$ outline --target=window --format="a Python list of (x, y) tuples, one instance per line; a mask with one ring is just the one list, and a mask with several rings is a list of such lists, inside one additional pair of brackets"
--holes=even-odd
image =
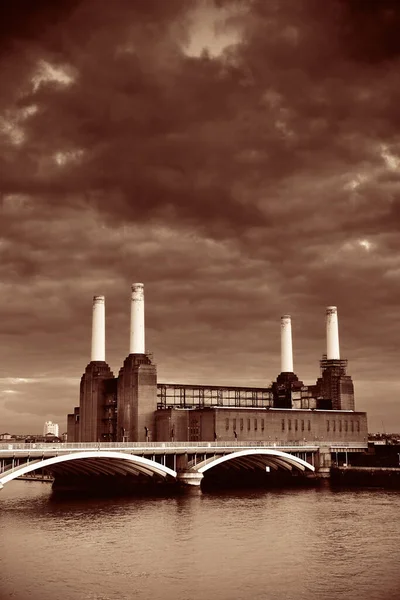
[(353, 434), (354, 430), (354, 422), (352, 421), (350, 422), (351, 426), (351, 431)]
[(285, 431), (285, 419), (282, 419), (281, 423), (281, 427), (282, 431)]
[(295, 431), (298, 431), (298, 419), (295, 419)]
[(240, 430), (243, 431), (244, 425), (243, 418), (241, 418), (240, 421)]
[(254, 429), (256, 432), (258, 427), (258, 423), (257, 419), (254, 419)]
[(304, 427), (305, 429), (304, 424), (304, 419), (302, 419), (301, 422), (301, 431), (304, 431)]
[(330, 422), (328, 419), (326, 422), (327, 428), (327, 432), (331, 431), (330, 430)]
[(198, 441), (200, 437), (200, 426), (198, 421), (196, 420), (192, 420), (189, 425), (189, 435), (190, 441)]
[(337, 431), (336, 430), (336, 422), (335, 419), (332, 423), (333, 427), (333, 432)]
[(233, 419), (233, 430), (236, 431), (236, 428), (237, 424), (236, 419)]
[(347, 419), (344, 423), (345, 427), (345, 432), (349, 431), (348, 430), (348, 424)]
[(308, 420), (308, 431), (311, 431), (311, 422), (312, 421)]
[(292, 425), (291, 419), (289, 419), (288, 422), (288, 430), (291, 431)]
[(264, 419), (261, 419), (261, 430), (264, 431), (264, 424), (265, 426), (264, 422)]
[(342, 422), (343, 421), (339, 420), (339, 432), (342, 432)]
[(227, 417), (225, 425), (226, 431), (230, 430), (229, 429), (229, 420)]
[(251, 427), (251, 421), (250, 419), (251, 418), (247, 419), (247, 430), (250, 431)]

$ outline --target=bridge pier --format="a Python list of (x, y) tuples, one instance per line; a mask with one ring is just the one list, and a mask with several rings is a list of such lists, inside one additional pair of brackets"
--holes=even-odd
[(177, 481), (178, 485), (185, 486), (200, 486), (201, 482), (203, 478), (203, 474), (190, 470), (189, 465), (189, 458), (187, 453), (176, 456), (176, 461)]
[(316, 466), (316, 474), (318, 478), (329, 478), (331, 469), (332, 463), (331, 451), (329, 447), (320, 447), (317, 454), (315, 468)]
[(177, 473), (177, 484), (185, 486), (200, 486), (201, 481), (204, 477), (202, 473), (187, 471), (182, 471)]
[(188, 470), (188, 466), (189, 460), (187, 452), (180, 454), (175, 454), (175, 470), (178, 472), (183, 472)]

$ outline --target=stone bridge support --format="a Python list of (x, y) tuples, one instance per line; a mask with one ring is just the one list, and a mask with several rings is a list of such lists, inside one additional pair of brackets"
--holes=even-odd
[(176, 463), (177, 481), (179, 485), (186, 486), (200, 486), (204, 474), (192, 471), (189, 467), (189, 458), (187, 453), (177, 455), (176, 459)]
[(329, 447), (320, 447), (318, 451), (315, 456), (315, 470), (317, 477), (322, 478), (330, 478), (330, 471), (332, 464), (331, 451)]

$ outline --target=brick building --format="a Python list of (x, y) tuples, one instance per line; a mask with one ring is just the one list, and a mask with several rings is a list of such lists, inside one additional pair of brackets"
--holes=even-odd
[(353, 382), (347, 371), (347, 361), (340, 358), (337, 314), (336, 307), (328, 307), (326, 316), (327, 338), (327, 353), (320, 362), (321, 375), (313, 385), (305, 385), (293, 371), (293, 355), (290, 317), (286, 314), (281, 320), (281, 372), (270, 386), (261, 388), (158, 383), (157, 370), (151, 355), (145, 353), (144, 336), (144, 296), (142, 284), (133, 284), (132, 289), (130, 351), (116, 378), (105, 361), (105, 320), (104, 297), (95, 296), (93, 305), (92, 358), (81, 379), (79, 406), (68, 417), (68, 442), (139, 441), (228, 441), (232, 440), (284, 442), (309, 441), (351, 442), (367, 441), (367, 414), (355, 411)]

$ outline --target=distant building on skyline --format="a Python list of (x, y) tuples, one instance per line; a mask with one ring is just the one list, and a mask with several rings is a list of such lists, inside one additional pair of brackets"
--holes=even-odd
[(57, 437), (58, 437), (59, 433), (59, 425), (50, 421), (46, 421), (44, 425), (43, 434), (45, 436), (49, 434), (51, 434)]

